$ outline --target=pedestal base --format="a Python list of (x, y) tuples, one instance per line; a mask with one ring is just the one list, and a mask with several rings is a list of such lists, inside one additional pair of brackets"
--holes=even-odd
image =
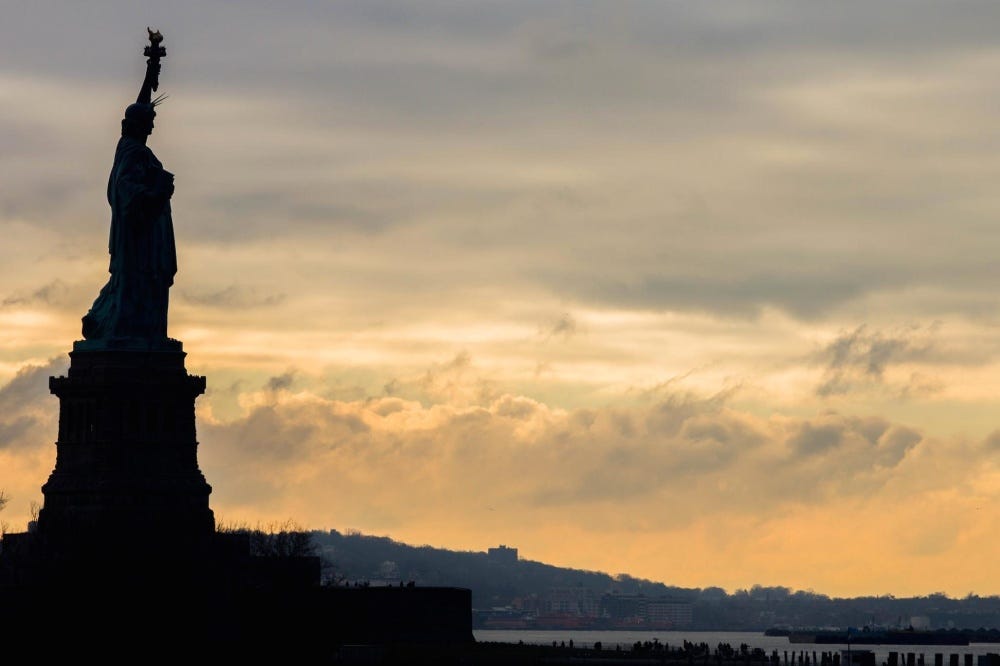
[(183, 352), (166, 350), (74, 350), (68, 376), (50, 378), (50, 390), (61, 400), (56, 465), (43, 489), (44, 503), (38, 518), (38, 537), (54, 552), (70, 559), (125, 555), (129, 560), (165, 546), (176, 552), (196, 552), (214, 533), (214, 517), (207, 501), (212, 490), (198, 467), (194, 401), (205, 389), (205, 378), (186, 374)]

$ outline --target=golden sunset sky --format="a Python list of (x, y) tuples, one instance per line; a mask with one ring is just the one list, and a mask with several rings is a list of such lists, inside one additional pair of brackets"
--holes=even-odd
[(219, 522), (294, 521), (305, 527), (386, 535), (408, 543), (478, 551), (504, 543), (535, 561), (642, 577), (685, 587), (783, 585), (837, 596), (1000, 593), (1000, 283), (1000, 4), (989, 2), (775, 2), (263, 1), (0, 1), (0, 485), (12, 500), (0, 518), (21, 531), (54, 464), (58, 401), (48, 393), (48, 377), (65, 373), (81, 318), (108, 277), (106, 184), (123, 113), (140, 88), (147, 25), (162, 30), (166, 50), (159, 91), (168, 94), (148, 144), (177, 179), (173, 205), (179, 268), (171, 294), (170, 335), (184, 342), (189, 372), (207, 376), (208, 392), (198, 400), (199, 457)]

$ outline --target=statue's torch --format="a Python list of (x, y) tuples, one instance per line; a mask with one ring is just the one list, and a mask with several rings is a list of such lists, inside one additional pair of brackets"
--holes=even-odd
[(160, 45), (163, 39), (162, 35), (158, 30), (154, 31), (147, 27), (148, 37), (151, 45), (144, 47), (144, 56), (151, 58), (153, 60), (158, 60), (166, 55), (166, 49)]
[(148, 57), (147, 64), (147, 71), (145, 79), (137, 101), (140, 102), (150, 103), (151, 92), (158, 90), (158, 78), (160, 70), (160, 58), (165, 57), (166, 53), (165, 49), (161, 44), (163, 37), (159, 30), (154, 31), (147, 26), (148, 37), (150, 44), (144, 48), (144, 56)]

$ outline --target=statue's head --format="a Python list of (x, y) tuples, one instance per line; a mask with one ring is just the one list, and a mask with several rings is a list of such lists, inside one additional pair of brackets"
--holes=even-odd
[(122, 133), (135, 138), (143, 139), (152, 133), (156, 114), (153, 103), (134, 103), (126, 108), (124, 118), (122, 121)]

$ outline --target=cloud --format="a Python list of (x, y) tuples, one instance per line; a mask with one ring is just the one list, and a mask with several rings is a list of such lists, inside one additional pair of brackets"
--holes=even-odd
[[(503, 395), (483, 403), (460, 406), (448, 401), (430, 405), (397, 397), (370, 398), (360, 401), (332, 400), (305, 391), (244, 399), (245, 415), (225, 422), (205, 414), (200, 429), (206, 471), (217, 476), (220, 501), (230, 503), (228, 486), (249, 505), (252, 494), (265, 503), (280, 502), (289, 507), (311, 495), (320, 505), (333, 501), (330, 511), (347, 511), (360, 521), (367, 515), (363, 496), (380, 505), (380, 514), (404, 523), (421, 512), (438, 513), (480, 487), (492, 503), (508, 506), (514, 513), (544, 509), (568, 516), (617, 507), (621, 520), (675, 528), (720, 512), (752, 515), (766, 508), (814, 504), (822, 498), (867, 495), (895, 476), (906, 455), (925, 440), (917, 431), (877, 418), (849, 417), (833, 413), (802, 420), (769, 420), (732, 410), (716, 398), (675, 397), (642, 407), (560, 410), (524, 396)], [(649, 517), (648, 508), (666, 500), (685, 510)], [(781, 478), (797, 479), (793, 486), (754, 483), (780, 470)], [(323, 521), (323, 510), (302, 508), (308, 513), (298, 520)], [(323, 488), (336, 477), (336, 498)]]
[(14, 419), (7, 419), (3, 422), (0, 422), (0, 447), (13, 445), (19, 442), (24, 442), (26, 434), (36, 429), (39, 424), (36, 418), (29, 416), (22, 416)]
[(823, 425), (816, 427), (808, 423), (804, 423), (798, 432), (789, 441), (790, 445), (798, 452), (808, 455), (824, 452), (840, 444), (842, 433), (840, 428), (832, 425)]
[[(855, 389), (884, 384), (886, 370), (889, 365), (929, 359), (934, 347), (927, 333), (934, 334), (934, 327), (929, 331), (913, 328), (889, 334), (878, 331), (871, 331), (866, 325), (860, 325), (852, 331), (842, 333), (825, 346), (819, 356), (826, 366), (823, 379), (816, 389), (816, 394), (823, 397), (848, 393)], [(933, 391), (938, 386), (936, 382), (929, 382), (918, 374), (910, 376), (910, 381), (899, 390), (905, 394)]]
[[(966, 311), (982, 308), (996, 247), (976, 229), (993, 218), (991, 153), (979, 141), (995, 100), (979, 83), (990, 69), (991, 37), (982, 30), (996, 10), (977, 4), (974, 21), (920, 2), (900, 26), (895, 7), (837, 14), (806, 6), (782, 13), (761, 2), (737, 11), (634, 3), (574, 11), (516, 3), (473, 3), (462, 9), (430, 2), (418, 10), (348, 3), (325, 9), (294, 1), (280, 14), (258, 3), (241, 15), (182, 2), (171, 13), (163, 83), (172, 93), (152, 146), (178, 175), (176, 225), (186, 247), (228, 248), (209, 284), (218, 284), (234, 254), (249, 260), (253, 243), (278, 238), (325, 247), (326, 274), (314, 285), (290, 284), (256, 292), (183, 287), (193, 303), (233, 308), (273, 304), (301, 288), (316, 293), (341, 285), (345, 242), (366, 272), (350, 285), (364, 302), (377, 289), (401, 298), (411, 287), (436, 291), (446, 303), (498, 283), (601, 307), (709, 312), (718, 317), (755, 317), (775, 306), (804, 319), (822, 318), (871, 296), (936, 285), (965, 295), (943, 301)], [(102, 188), (121, 110), (141, 75), (142, 60), (126, 56), (142, 43), (138, 9), (115, 3), (89, 14), (63, 2), (58, 11), (64, 22), (94, 39), (59, 38), (48, 8), (17, 14), (1, 30), (11, 54), (0, 137), (32, 137), (31, 144), (0, 152), (11, 173), (1, 210), (45, 228), (103, 242), (108, 216)], [(294, 250), (271, 254), (267, 273), (288, 276), (298, 261)], [(76, 111), (71, 119), (51, 100), (73, 98)], [(939, 236), (943, 219), (954, 232)]]
[(58, 409), (58, 400), (50, 395), (48, 388), (48, 378), (65, 372), (68, 364), (61, 358), (53, 358), (46, 365), (24, 367), (6, 384), (0, 387), (0, 413), (4, 422), (9, 423), (8, 418), (17, 421), (31, 414), (45, 413), (50, 414)]
[(495, 380), (477, 368), (469, 351), (463, 350), (457, 353), (448, 361), (432, 364), (424, 370), (393, 378), (383, 384), (382, 389), (385, 396), (394, 396), (434, 404), (444, 402), (459, 405), (473, 404), (496, 397), (498, 389)]
[(47, 304), (60, 303), (64, 301), (68, 287), (63, 281), (57, 279), (41, 287), (30, 294), (20, 295), (12, 295), (0, 301), (0, 306), (8, 306), (28, 304), (34, 302), (39, 302)]
[(267, 389), (270, 391), (276, 391), (290, 388), (294, 380), (295, 375), (295, 371), (290, 371), (281, 375), (272, 377), (267, 381)]
[[(213, 488), (213, 508), (228, 519), (264, 520), (292, 518), (310, 527), (346, 523), (399, 533), (423, 533), (422, 542), (446, 543), (460, 533), (490, 540), (498, 531), (539, 548), (555, 524), (572, 531), (578, 539), (597, 540), (607, 524), (643, 538), (698, 540), (699, 526), (741, 520), (758, 526), (759, 535), (746, 535), (742, 543), (748, 550), (771, 548), (771, 522), (796, 514), (819, 515), (831, 507), (867, 503), (871, 511), (884, 516), (913, 500), (956, 491), (958, 477), (968, 482), (956, 501), (972, 501), (978, 482), (966, 472), (971, 460), (988, 471), (996, 436), (977, 446), (929, 440), (913, 428), (878, 417), (857, 417), (828, 411), (811, 417), (761, 417), (734, 407), (731, 394), (703, 397), (661, 388), (656, 399), (631, 405), (562, 409), (523, 395), (479, 396), (460, 405), (443, 397), (427, 402), (389, 396), (340, 401), (306, 389), (313, 380), (293, 381), (295, 371), (272, 376), (260, 391), (241, 393), (242, 414), (224, 420), (213, 415), (209, 396), (199, 399), (199, 462)], [(0, 482), (16, 498), (34, 497), (53, 464), (56, 402), (47, 392), (47, 377), (65, 371), (65, 363), (55, 358), (49, 365), (25, 368), (0, 390), (0, 433), (9, 438), (0, 449), (6, 468), (19, 473)], [(897, 544), (920, 557), (946, 557), (954, 548), (934, 541), (940, 531), (930, 529)], [(434, 368), (438, 375), (466, 371), (474, 364), (467, 355), (459, 354)], [(952, 527), (957, 545), (965, 528)], [(482, 523), (488, 505), (490, 524)]]
[(99, 286), (77, 282), (71, 284), (58, 278), (36, 288), (25, 290), (18, 290), (0, 301), (0, 308), (13, 309), (38, 306), (64, 312), (75, 311), (93, 295), (99, 290)]
[(236, 285), (231, 285), (223, 289), (216, 291), (204, 291), (198, 292), (187, 290), (181, 290), (181, 296), (189, 302), (193, 304), (226, 309), (232, 308), (239, 309), (274, 306), (283, 302), (287, 296), (282, 293), (262, 293), (255, 287)]
[(992, 453), (995, 452), (1000, 452), (1000, 430), (995, 430), (985, 437), (982, 442), (982, 446), (988, 451)]
[(0, 490), (12, 500), (5, 512), (4, 520), (10, 520), (14, 529), (22, 529), (19, 518), (28, 515), (30, 502), (41, 499), (40, 488), (54, 467), (55, 457), (55, 442), (58, 436), (58, 399), (48, 392), (48, 377), (66, 374), (67, 362), (61, 358), (54, 358), (43, 365), (25, 365), (6, 383), (0, 387)]
[[(894, 467), (900, 463), (907, 452), (923, 440), (922, 435), (911, 428), (892, 424), (884, 419), (876, 417), (850, 417), (830, 412), (809, 420), (805, 420), (796, 426), (787, 443), (794, 457), (805, 459), (818, 457), (827, 462), (832, 458), (838, 459), (837, 468), (842, 472), (850, 470), (868, 473)], [(852, 461), (845, 459), (851, 455), (859, 455), (859, 459)]]
[(566, 340), (576, 334), (578, 325), (574, 317), (568, 313), (563, 313), (544, 333), (544, 339), (549, 340), (556, 337)]

